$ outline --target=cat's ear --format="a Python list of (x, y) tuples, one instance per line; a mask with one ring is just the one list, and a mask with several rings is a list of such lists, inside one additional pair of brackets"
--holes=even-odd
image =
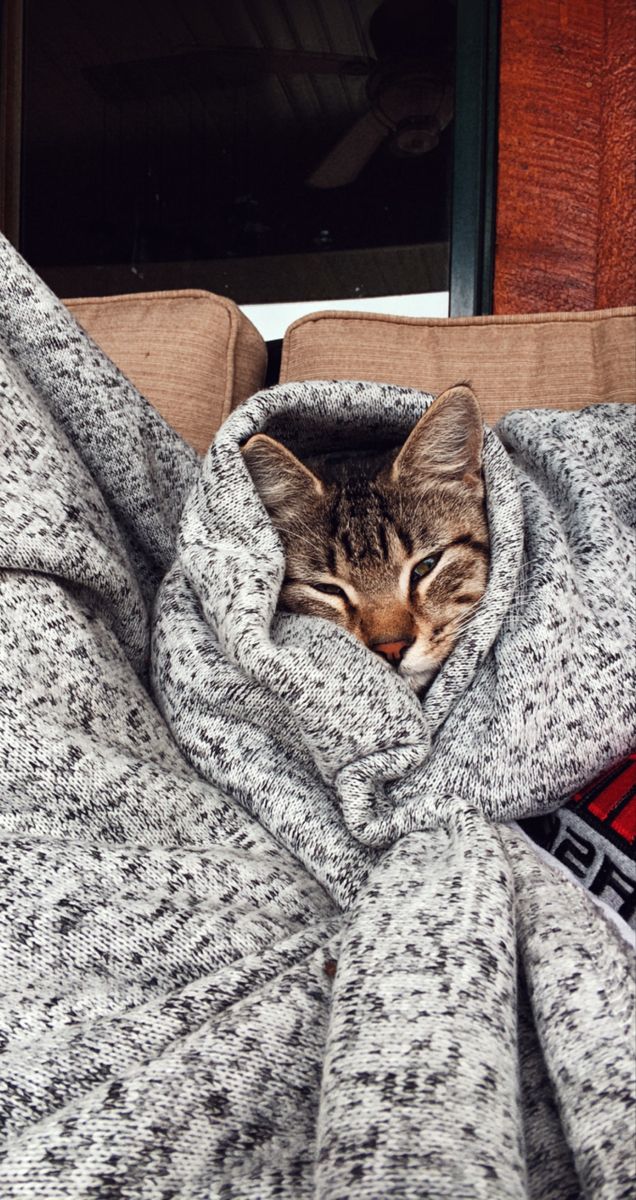
[(241, 450), (255, 486), (266, 509), (274, 520), (284, 520), (312, 499), (317, 499), (325, 490), (320, 480), (293, 455), (285, 446), (265, 434), (256, 434), (250, 438)]
[(483, 490), (482, 476), (483, 421), (476, 397), (468, 385), (459, 385), (449, 389), (437, 397), (412, 431), (394, 462), (391, 471), (391, 478), (398, 483), (406, 483), (413, 486), (432, 480), (443, 482), (457, 481), (476, 491)]

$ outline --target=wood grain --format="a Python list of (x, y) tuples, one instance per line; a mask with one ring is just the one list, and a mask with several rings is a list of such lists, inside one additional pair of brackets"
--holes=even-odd
[(631, 185), (636, 141), (636, 119), (633, 103), (635, 44), (632, 0), (502, 0), (497, 207), (494, 312), (501, 313), (579, 310), (636, 303), (636, 220)]
[(601, 161), (599, 211), (598, 261), (595, 307), (612, 307), (636, 302), (636, 220), (634, 214), (636, 198), (636, 6), (633, 0), (612, 0), (606, 6), (605, 56), (601, 113)]

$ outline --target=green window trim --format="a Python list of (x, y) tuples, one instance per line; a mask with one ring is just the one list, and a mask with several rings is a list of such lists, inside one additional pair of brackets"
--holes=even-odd
[(450, 316), (470, 316), (492, 313), (493, 298), (497, 132), (497, 101), (500, 0), (457, 0), (457, 39), (454, 150), (450, 251)]

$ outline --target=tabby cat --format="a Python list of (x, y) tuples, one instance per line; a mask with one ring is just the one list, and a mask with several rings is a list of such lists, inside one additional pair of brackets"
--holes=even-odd
[(339, 623), (398, 672), (416, 692), (426, 686), (445, 660), (485, 592), (488, 575), (489, 549), (482, 469), (483, 424), (476, 398), (468, 386), (459, 384), (440, 395), (420, 419), (401, 448), (377, 457), (328, 455), (304, 465), (285, 446), (264, 434), (251, 436), (242, 451), (257, 490), (281, 538), (286, 556), (286, 572), (278, 606), (287, 611), (315, 615)]

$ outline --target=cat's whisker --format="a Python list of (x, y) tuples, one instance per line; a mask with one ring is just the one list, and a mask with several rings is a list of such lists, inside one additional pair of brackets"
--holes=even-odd
[(294, 528), (294, 541), (301, 544), (308, 546), (315, 555), (316, 549), (316, 543), (315, 530), (313, 537), (309, 536), (309, 531), (307, 536), (300, 534)]
[(472, 610), (470, 615), (458, 623), (453, 626), (453, 636), (458, 637), (462, 635), (470, 627), (475, 610)]

